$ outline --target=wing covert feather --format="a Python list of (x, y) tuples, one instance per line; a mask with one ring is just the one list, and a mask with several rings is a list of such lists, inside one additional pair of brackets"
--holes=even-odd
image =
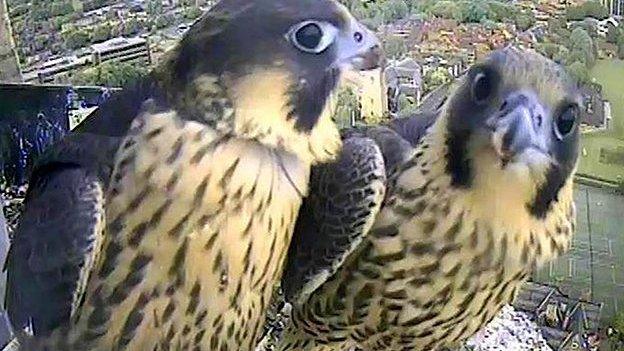
[(25, 207), (14, 235), (5, 265), (7, 271), (7, 291), (5, 303), (14, 329), (18, 330), (30, 326), (37, 335), (45, 336), (53, 329), (67, 322), (80, 302), (89, 272), (103, 234), (104, 218), (104, 195), (112, 167), (112, 161), (119, 139), (85, 134), (71, 134), (51, 148), (38, 162), (32, 175), (25, 202)]
[(310, 194), (301, 207), (282, 280), (282, 287), (288, 300), (299, 300), (304, 299), (334, 273), (348, 255), (357, 247), (372, 225), (385, 195), (385, 171), (383, 159), (380, 149), (373, 140), (359, 135), (344, 139), (341, 155), (336, 162), (322, 165), (313, 168), (310, 179)]

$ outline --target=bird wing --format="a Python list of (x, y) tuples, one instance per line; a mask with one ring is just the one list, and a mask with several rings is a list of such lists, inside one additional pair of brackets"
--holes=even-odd
[(47, 335), (55, 328), (68, 321), (80, 300), (101, 239), (104, 223), (104, 193), (112, 166), (111, 161), (118, 144), (115, 138), (76, 134), (68, 136), (59, 144), (52, 147), (35, 167), (25, 201), (25, 208), (20, 218), (5, 265), (8, 271), (6, 305), (14, 330), (20, 330), (30, 326), (36, 335)]
[(401, 166), (413, 155), (415, 147), (438, 116), (437, 112), (429, 111), (391, 122), (386, 125), (343, 130), (343, 148), (337, 161), (312, 168), (310, 179), (310, 194), (304, 201), (299, 212), (282, 279), (282, 286), (286, 299), (291, 302), (302, 303), (331, 276), (335, 273), (351, 253), (355, 250), (365, 237), (372, 226), (376, 216), (388, 195), (393, 191), (392, 180), (399, 171)]
[(282, 287), (287, 298), (291, 300), (306, 296), (317, 288), (339, 267), (350, 252), (356, 248), (373, 223), (375, 216), (379, 209), (385, 193), (385, 169), (380, 149), (373, 140), (361, 135), (353, 135), (344, 140), (343, 149), (338, 160), (334, 163), (317, 166), (311, 171), (310, 195), (303, 203), (299, 213), (282, 281)]

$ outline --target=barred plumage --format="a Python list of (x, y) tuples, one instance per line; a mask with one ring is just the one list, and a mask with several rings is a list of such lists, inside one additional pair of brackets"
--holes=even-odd
[[(441, 110), (345, 135), (344, 144), (360, 139), (372, 140), (382, 151), (385, 163), (380, 167), (387, 175), (385, 199), (379, 211), (369, 213), (374, 222), (370, 230), (345, 226), (343, 237), (332, 237), (321, 227), (307, 224), (299, 218), (286, 270), (298, 270), (302, 247), (314, 254), (320, 243), (348, 241), (357, 236), (361, 243), (343, 254), (346, 258), (333, 275), (316, 284), (318, 288), (312, 292), (294, 293), (292, 319), (278, 350), (347, 350), (354, 347), (364, 350), (433, 350), (455, 346), (489, 322), (502, 306), (513, 299), (519, 286), (535, 267), (551, 260), (566, 250), (574, 228), (575, 212), (572, 197), (572, 178), (578, 155), (578, 109), (581, 102), (574, 85), (559, 66), (533, 52), (510, 47), (495, 52), (486, 60), (474, 66), (456, 85)], [(342, 187), (330, 179), (312, 178), (311, 188)], [(304, 204), (300, 218), (319, 216), (313, 212), (326, 210), (321, 203), (312, 209)], [(343, 168), (339, 162), (326, 166), (346, 173), (358, 171)], [(298, 283), (283, 279), (285, 290)], [(370, 184), (361, 184), (359, 188), (365, 191)], [(353, 208), (361, 203), (346, 203)]]
[[(72, 153), (59, 156), (57, 148), (37, 168), (8, 262), (9, 276), (8, 309), (16, 329), (33, 326), (35, 338), (21, 336), (24, 349), (79, 350), (253, 350), (259, 336), (273, 289), (280, 276), (302, 197), (307, 194), (310, 165), (334, 159), (342, 144), (329, 112), (329, 100), (343, 69), (375, 69), (381, 60), (378, 40), (334, 0), (222, 0), (200, 19), (146, 81), (110, 100), (58, 148)], [(294, 32), (315, 25), (320, 40), (300, 43)]]

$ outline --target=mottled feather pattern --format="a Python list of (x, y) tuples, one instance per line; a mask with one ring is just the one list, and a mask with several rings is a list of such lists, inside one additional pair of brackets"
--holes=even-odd
[[(273, 289), (279, 279), (303, 196), (307, 195), (311, 165), (333, 161), (342, 147), (338, 131), (330, 116), (330, 96), (343, 69), (378, 65), (380, 42), (335, 0), (222, 0), (195, 23), (180, 42), (146, 79), (109, 100), (72, 135), (83, 149), (65, 156), (61, 145), (50, 166), (38, 167), (43, 179), (70, 192), (77, 192), (84, 181), (97, 184), (97, 191), (85, 202), (101, 213), (94, 223), (90, 211), (74, 205), (64, 210), (68, 213), (77, 208), (80, 212), (63, 219), (79, 223), (57, 238), (76, 240), (61, 242), (47, 233), (23, 246), (17, 262), (33, 259), (28, 251), (37, 251), (41, 265), (52, 262), (61, 266), (62, 287), (52, 295), (55, 303), (34, 304), (32, 309), (20, 308), (19, 326), (31, 319), (42, 319), (43, 332), (35, 334), (33, 349), (78, 350), (252, 350), (259, 336)], [(313, 55), (285, 35), (296, 25), (311, 20), (331, 23), (338, 31), (335, 44)], [(38, 276), (43, 282), (25, 283), (33, 268), (17, 273), (21, 277), (13, 283), (22, 308), (57, 287), (58, 266)], [(371, 213), (354, 212), (353, 225), (365, 232), (372, 223)], [(354, 192), (353, 198), (374, 198), (375, 206), (383, 196), (383, 190), (375, 185), (373, 192)], [(56, 189), (49, 189), (31, 192), (32, 196), (50, 200), (63, 194)], [(50, 209), (40, 205), (25, 215), (35, 222)], [(63, 176), (68, 169), (84, 172), (65, 182), (54, 178), (54, 171)], [(44, 224), (54, 233), (65, 228), (47, 217)], [(23, 236), (26, 242), (37, 234), (32, 228)], [(365, 155), (355, 162), (370, 162)], [(348, 251), (352, 245), (338, 245)]]
[[(29, 195), (31, 200), (27, 202), (23, 218), (18, 227), (7, 261), (8, 273), (7, 308), (11, 316), (11, 320), (16, 329), (30, 326), (41, 335), (47, 335), (60, 324), (69, 319), (84, 292), (84, 284), (89, 274), (88, 267), (101, 240), (102, 228), (104, 224), (103, 197), (103, 186), (96, 176), (80, 168), (58, 166), (55, 170), (39, 177), (37, 181), (32, 183)], [(43, 231), (48, 236), (40, 236)]]
[[(460, 201), (461, 193), (448, 192), (450, 178), (436, 173), (435, 156), (430, 159), (414, 156), (405, 166), (389, 205), (382, 210), (369, 234), (336, 274), (310, 296), (303, 309), (295, 309), (293, 316), (295, 325), (307, 332), (307, 336), (296, 328), (287, 332), (282, 350), (321, 350), (325, 348), (362, 347), (366, 350), (391, 350), (434, 349), (441, 346), (450, 346), (468, 337), (494, 317), (500, 307), (513, 299), (521, 282), (538, 263), (549, 261), (561, 253), (569, 242), (571, 233), (570, 216), (573, 206), (567, 195), (549, 217), (544, 227), (539, 223), (527, 224), (530, 234), (510, 232), (481, 221), (463, 209), (465, 205)], [(426, 142), (416, 152), (425, 148), (434, 147)], [(529, 246), (529, 240), (539, 241), (539, 245)], [(566, 228), (556, 235), (558, 224)], [(423, 169), (432, 170), (423, 176)], [(460, 262), (473, 262), (466, 266)]]
[[(277, 157), (282, 157), (291, 177), (300, 182), (299, 187), (305, 190), (306, 168), (291, 156), (278, 154), (254, 142), (222, 136), (198, 123), (179, 121), (172, 112), (139, 117), (131, 127), (126, 148), (120, 148), (107, 203), (107, 234), (101, 256), (89, 285), (84, 309), (70, 333), (72, 349), (152, 349), (159, 345), (199, 346), (212, 349), (223, 347), (231, 349), (254, 343), (262, 326), (260, 320), (269, 302), (273, 282), (279, 273), (286, 249), (300, 201), (299, 196), (277, 164)], [(197, 299), (198, 294), (212, 297), (209, 301)], [(154, 167), (163, 163), (169, 167)], [(265, 240), (252, 240), (260, 236)], [(186, 141), (178, 146), (178, 140)]]
[(305, 300), (308, 294), (334, 273), (348, 255), (360, 242), (371, 227), (385, 194), (385, 169), (381, 152), (373, 140), (363, 137), (354, 137), (344, 140), (343, 149), (338, 160), (328, 164), (322, 164), (313, 168), (311, 175), (311, 185), (310, 194), (299, 214), (295, 230), (296, 234), (290, 248), (288, 260), (298, 264), (288, 264), (283, 277), (286, 296), (294, 300)]
[[(384, 161), (396, 160), (395, 172), (387, 178), (385, 200), (369, 232), (349, 255), (341, 267), (304, 300), (293, 303), (292, 320), (277, 350), (313, 351), (356, 348), (368, 351), (395, 350), (438, 350), (444, 347), (454, 347), (488, 323), (503, 305), (512, 301), (520, 285), (534, 269), (559, 256), (568, 249), (575, 226), (572, 177), (576, 161), (575, 135), (554, 144), (549, 167), (559, 167), (558, 177), (517, 173), (504, 167), (491, 147), (474, 149), (470, 139), (460, 138), (470, 138), (491, 111), (498, 111), (497, 98), (478, 106), (471, 105), (473, 91), (469, 75), (458, 82), (441, 112), (421, 115), (385, 126), (365, 128), (342, 135), (371, 135), (384, 155)], [(559, 66), (534, 53), (509, 48), (493, 54), (482, 66), (501, 81), (493, 82), (494, 92), (500, 86), (500, 94), (528, 90), (538, 95), (540, 102), (550, 107), (577, 100), (574, 88)], [(543, 210), (539, 214), (531, 210), (531, 203), (539, 203)]]

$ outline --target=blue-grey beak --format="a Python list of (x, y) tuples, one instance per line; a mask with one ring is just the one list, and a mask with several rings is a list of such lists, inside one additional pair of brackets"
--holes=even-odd
[(542, 153), (547, 153), (547, 147), (549, 140), (549, 127), (551, 123), (551, 116), (544, 106), (532, 92), (516, 91), (507, 95), (501, 106), (499, 113), (488, 121), (488, 126), (492, 131), (492, 143), (495, 149), (500, 156), (504, 164), (514, 161), (514, 158), (529, 149), (533, 149)]
[(337, 40), (337, 64), (346, 68), (356, 70), (371, 70), (383, 66), (385, 62), (385, 57), (379, 40), (375, 34), (355, 19), (351, 17), (351, 21), (348, 27)]

